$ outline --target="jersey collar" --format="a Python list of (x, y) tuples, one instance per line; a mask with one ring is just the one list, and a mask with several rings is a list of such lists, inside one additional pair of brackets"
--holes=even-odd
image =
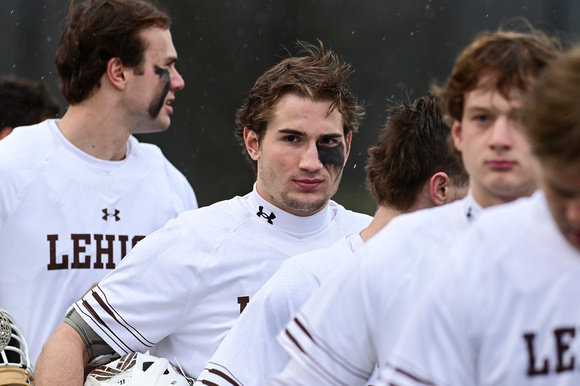
[(470, 223), (474, 221), (479, 215), (483, 209), (482, 209), (481, 205), (477, 202), (473, 196), (471, 189), (469, 189), (468, 193), (463, 201), (463, 211), (466, 217)]
[(333, 213), (328, 202), (323, 209), (313, 215), (304, 217), (294, 215), (274, 206), (261, 197), (257, 191), (256, 183), (255, 182), (252, 192), (244, 197), (249, 208), (252, 212), (252, 216), (268, 225), (273, 226), (281, 231), (298, 238), (305, 238), (317, 233), (328, 226), (333, 217)]

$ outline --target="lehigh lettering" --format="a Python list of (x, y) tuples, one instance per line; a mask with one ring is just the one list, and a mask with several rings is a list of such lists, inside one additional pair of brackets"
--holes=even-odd
[(241, 314), (249, 302), (250, 300), (249, 296), (242, 296), (237, 298), (238, 303), (240, 306), (240, 314)]
[[(73, 262), (70, 268), (77, 269), (86, 269), (90, 268), (90, 262), (91, 256), (85, 254), (86, 250), (86, 245), (90, 245), (91, 241), (90, 234), (71, 234), (71, 238), (73, 241)], [(81, 254), (84, 254), (84, 259), (81, 263)]]
[(528, 369), (527, 374), (530, 376), (544, 375), (548, 374), (548, 360), (544, 358), (541, 369), (536, 366), (536, 357), (534, 348), (534, 344), (535, 334), (533, 333), (527, 333), (523, 335), (526, 342), (528, 351)]
[(575, 328), (559, 328), (554, 331), (556, 341), (557, 353), (558, 354), (557, 361), (556, 372), (559, 373), (574, 370), (575, 357), (571, 354), (568, 361), (566, 361), (565, 354), (570, 348), (570, 344), (573, 339), (575, 335)]
[[(552, 359), (555, 363), (553, 371), (561, 373), (575, 370), (575, 357), (570, 351), (575, 335), (576, 329), (573, 327), (563, 327), (554, 329), (553, 334), (553, 341), (555, 349), (556, 357)], [(525, 333), (523, 337), (526, 343), (528, 354), (528, 366), (527, 373), (529, 377), (541, 376), (549, 374), (551, 370), (551, 364), (549, 358), (538, 359), (535, 347), (535, 343), (536, 333)]]
[[(91, 236), (90, 234), (71, 234), (72, 247), (73, 254), (70, 269), (113, 269), (116, 267), (114, 251), (115, 241), (118, 240), (117, 244), (120, 249), (120, 253), (119, 260), (123, 259), (128, 252), (127, 243), (130, 237), (126, 235), (108, 235), (96, 234)], [(49, 244), (49, 262), (47, 265), (47, 270), (58, 270), (69, 269), (69, 255), (65, 254), (58, 256), (57, 251), (57, 243), (59, 239), (58, 235), (47, 235), (47, 240)], [(146, 236), (137, 235), (131, 239), (131, 248)], [(94, 263), (91, 268), (91, 262), (94, 254)], [(64, 248), (70, 250), (71, 248)]]
[(97, 248), (96, 255), (96, 261), (94, 265), (94, 269), (95, 268), (103, 269), (102, 255), (107, 255), (109, 258), (106, 267), (108, 269), (115, 269), (115, 264), (113, 260), (113, 242), (115, 239), (115, 235), (105, 235), (107, 243), (107, 247), (103, 247), (102, 243), (103, 239), (103, 235), (95, 234), (94, 236), (97, 243), (96, 248)]
[(47, 235), (47, 239), (49, 243), (50, 261), (48, 265), (48, 270), (54, 270), (67, 269), (68, 265), (68, 256), (64, 254), (61, 263), (57, 263), (56, 254), (56, 242), (58, 239), (58, 235)]

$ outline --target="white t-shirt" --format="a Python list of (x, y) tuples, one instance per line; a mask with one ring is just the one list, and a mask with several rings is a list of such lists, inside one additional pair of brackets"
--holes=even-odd
[(415, 290), (413, 283), (421, 262), (432, 256), (430, 252), (439, 245), (448, 245), (465, 229), (482, 209), (469, 193), (466, 198), (443, 206), (418, 211), (396, 217), (355, 253), (357, 258), (343, 267), (320, 287), (308, 300), (278, 337), (281, 344), (292, 357), (284, 371), (268, 381), (273, 385), (363, 385), (367, 383), (383, 353), (380, 342), (387, 342), (397, 330), (400, 315), (412, 304)]
[(283, 369), (289, 357), (277, 341), (276, 337), (302, 305), (327, 277), (339, 267), (354, 258), (354, 251), (365, 244), (358, 232), (339, 240), (329, 248), (319, 249), (287, 259), (255, 296), (244, 311), (208, 363), (196, 383), (201, 385), (208, 381), (217, 384), (226, 384), (230, 378), (240, 385), (259, 385), (270, 375), (275, 374)]
[(39, 355), (44, 342), (62, 321), (68, 307), (116, 266), (137, 241), (159, 228), (182, 211), (197, 208), (196, 196), (185, 177), (165, 158), (157, 146), (139, 143), (133, 136), (129, 138), (126, 158), (122, 161), (104, 161), (86, 154), (67, 141), (58, 128), (55, 120), (48, 120), (36, 125), (16, 128), (11, 135), (0, 141), (0, 272), (0, 307), (11, 313), (28, 344), (30, 359), (34, 363)]
[(332, 201), (316, 214), (308, 217), (295, 216), (274, 207), (259, 196), (255, 190), (243, 197), (238, 197), (182, 214), (142, 242), (126, 257), (121, 265), (80, 301), (75, 304), (75, 308), (87, 323), (112, 347), (121, 354), (137, 351), (151, 350), (151, 354), (178, 362), (189, 376), (197, 377), (244, 308), (262, 286), (287, 258), (313, 249), (327, 247), (343, 236), (359, 231), (370, 223), (370, 216), (349, 211)]
[(488, 210), (471, 230), (465, 234), (445, 260), (446, 270), (438, 272), (427, 293), (417, 304), (382, 373), (381, 377), (385, 384), (410, 385), (474, 385), (547, 386), (580, 385), (580, 371), (577, 360), (580, 356), (580, 306), (580, 252), (571, 246), (557, 228), (548, 209), (542, 192), (538, 192), (531, 198)]

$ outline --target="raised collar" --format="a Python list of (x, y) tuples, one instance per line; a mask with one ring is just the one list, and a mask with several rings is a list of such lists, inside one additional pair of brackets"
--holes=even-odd
[(310, 216), (303, 217), (294, 215), (274, 206), (261, 197), (257, 191), (256, 183), (254, 185), (252, 192), (246, 195), (244, 199), (254, 216), (267, 224), (276, 228), (285, 233), (297, 238), (305, 238), (318, 233), (328, 226), (334, 216), (334, 212), (331, 208), (330, 202), (326, 204), (324, 208), (315, 214)]

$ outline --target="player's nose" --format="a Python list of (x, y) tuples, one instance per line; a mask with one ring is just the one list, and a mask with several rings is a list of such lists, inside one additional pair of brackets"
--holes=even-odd
[(491, 129), (490, 146), (496, 150), (501, 149), (508, 149), (512, 147), (512, 134), (514, 130), (517, 130), (516, 123), (512, 121), (506, 117), (499, 117), (494, 123)]
[(183, 89), (185, 84), (184, 80), (180, 73), (174, 68), (171, 74), (171, 90), (175, 92), (176, 91)]
[(300, 159), (300, 163), (299, 167), (304, 170), (313, 171), (317, 171), (323, 167), (322, 163), (319, 158), (318, 149), (315, 142), (313, 142), (306, 145), (301, 155)]

